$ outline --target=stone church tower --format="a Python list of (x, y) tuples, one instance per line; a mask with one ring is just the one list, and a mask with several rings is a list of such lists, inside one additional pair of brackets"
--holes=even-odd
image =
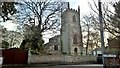
[(82, 34), (80, 22), (80, 8), (78, 5), (78, 11), (73, 9), (70, 9), (68, 4), (68, 9), (67, 9), (62, 13), (61, 18), (61, 23), (62, 21), (61, 26), (61, 49), (62, 53), (72, 55), (81, 55), (83, 50), (82, 51), (83, 46), (82, 39)]

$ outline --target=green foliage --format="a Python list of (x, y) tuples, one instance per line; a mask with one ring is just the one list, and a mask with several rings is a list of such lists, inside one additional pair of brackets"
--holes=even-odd
[(2, 48), (9, 48), (9, 43), (6, 41), (2, 40)]
[(23, 40), (20, 46), (20, 48), (25, 49), (25, 45), (27, 44), (27, 40)]
[(2, 2), (2, 13), (3, 13), (2, 17), (4, 21), (8, 20), (12, 20), (8, 17), (8, 14), (12, 15), (16, 13), (17, 11), (15, 7), (15, 4), (18, 4), (14, 2)]
[(35, 36), (37, 35), (32, 35), (31, 34), (32, 38), (28, 38), (28, 37), (23, 40), (20, 46), (20, 48), (25, 49), (30, 49), (32, 54), (35, 54), (42, 53), (44, 49), (44, 45), (43, 47), (44, 42), (42, 38), (42, 34), (39, 39), (38, 37), (36, 38)]
[(113, 5), (115, 9), (115, 14), (119, 19), (120, 17), (120, 1), (118, 2), (117, 2)]
[[(117, 23), (116, 21), (117, 24), (117, 27), (120, 31), (120, 19), (119, 21), (120, 17), (120, 1), (118, 2), (115, 4), (114, 3), (115, 13), (115, 18), (117, 19)], [(120, 35), (120, 32), (119, 33)]]

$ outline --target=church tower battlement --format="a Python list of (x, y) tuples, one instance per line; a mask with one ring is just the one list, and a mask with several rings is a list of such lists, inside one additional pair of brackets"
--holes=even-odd
[(65, 10), (67, 11), (64, 11), (61, 15), (61, 23), (62, 21), (61, 26), (61, 49), (62, 53), (68, 54), (71, 55), (81, 55), (82, 53), (82, 49), (83, 45), (82, 40), (82, 32), (80, 22), (80, 8), (78, 5), (78, 10), (72, 9), (70, 9), (69, 3), (68, 5), (68, 9)]
[(68, 1), (68, 9), (66, 10), (71, 10), (75, 12), (78, 12), (80, 15), (80, 6), (78, 6), (78, 10), (71, 8), (70, 9), (70, 5)]

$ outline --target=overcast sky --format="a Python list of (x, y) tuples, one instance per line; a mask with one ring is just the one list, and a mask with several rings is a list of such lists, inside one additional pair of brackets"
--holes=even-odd
[[(77, 10), (78, 9), (78, 4), (80, 7), (81, 18), (83, 15), (90, 13), (90, 11), (91, 10), (89, 6), (88, 2), (90, 2), (92, 4), (93, 2), (92, 2), (93, 0), (66, 0), (66, 2), (70, 2), (70, 8), (72, 8)], [(6, 28), (10, 30), (14, 30), (16, 28), (16, 25), (12, 23), (11, 23), (11, 21), (9, 23), (10, 23), (9, 26), (5, 26)], [(106, 1), (107, 2), (110, 1), (110, 0), (101, 0), (101, 1)], [(8, 24), (8, 22), (4, 23), (4, 25)], [(113, 0), (113, 1), (116, 1), (116, 0)], [(95, 0), (96, 2), (97, 0)], [(112, 1), (112, 0), (111, 0)]]
[[(68, 0), (66, 1), (70, 2), (70, 7), (77, 10), (78, 8), (78, 4), (80, 7), (81, 17), (86, 14), (90, 13), (91, 11), (91, 9), (88, 3), (88, 2), (92, 5), (93, 5), (94, 8), (93, 1), (93, 0)], [(119, 1), (120, 0), (101, 0), (102, 3), (107, 3)], [(98, 4), (98, 0), (94, 0), (96, 3), (97, 4)]]
[[(81, 17), (86, 14), (90, 13), (90, 9), (91, 10), (88, 3), (89, 1), (92, 5), (93, 1), (93, 0), (66, 0), (66, 2), (70, 2), (70, 8), (76, 9), (77, 11), (78, 7), (79, 4), (80, 8)], [(5, 26), (5, 27), (10, 30), (15, 30), (13, 29), (17, 28), (17, 25), (12, 23), (10, 20), (9, 23), (9, 25), (7, 25), (5, 24), (8, 24), (8, 22), (7, 22), (3, 24), (7, 26)], [(119, 1), (117, 0), (100, 0), (106, 2), (115, 1)], [(48, 38), (51, 37), (47, 35), (45, 39), (47, 39), (47, 43), (48, 42)], [(96, 1), (97, 1), (99, 0), (94, 0)]]
[(70, 7), (77, 10), (78, 8), (78, 4), (80, 7), (81, 15), (88, 13), (90, 9), (89, 10), (88, 3), (89, 1), (93, 1), (91, 0), (68, 0), (66, 1), (70, 2)]

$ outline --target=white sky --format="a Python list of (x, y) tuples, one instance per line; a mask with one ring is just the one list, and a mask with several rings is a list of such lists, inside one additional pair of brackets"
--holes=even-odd
[(72, 8), (77, 10), (78, 8), (78, 4), (80, 7), (81, 16), (82, 15), (88, 13), (90, 9), (89, 10), (88, 3), (89, 1), (93, 1), (91, 0), (68, 0), (66, 1), (70, 2), (70, 8)]
[[(90, 8), (88, 4), (89, 1), (91, 3), (93, 0), (65, 0), (66, 2), (70, 2), (70, 8), (76, 9), (77, 11), (78, 7), (79, 4), (80, 8), (81, 17), (86, 14), (90, 13)], [(17, 25), (13, 23), (11, 22), (13, 21), (8, 21), (5, 23), (1, 25), (5, 25), (5, 27), (9, 30), (13, 30), (17, 28)], [(44, 40), (47, 40), (44, 42), (48, 42), (48, 38), (52, 37), (50, 36), (52, 35), (46, 35), (46, 37), (44, 37)], [(119, 1), (117, 0), (100, 0), (103, 1), (107, 1), (105, 2), (112, 1)], [(95, 0), (95, 1), (99, 1), (97, 0)]]
[(13, 21), (6, 21), (8, 22), (1, 23), (2, 26), (3, 24), (6, 29), (7, 27), (7, 30), (13, 30), (13, 32), (16, 28), (17, 30), (17, 24), (13, 23), (11, 22)]
[[(93, 5), (93, 0), (65, 0), (69, 2), (70, 2), (70, 7), (77, 10), (78, 8), (78, 4), (80, 7), (80, 9), (81, 17), (86, 14), (90, 13), (91, 12), (91, 8), (89, 6), (88, 2), (92, 4), (90, 5)], [(118, 0), (101, 0), (102, 3), (106, 3), (120, 1)], [(96, 3), (98, 6), (98, 0), (94, 0)], [(110, 8), (111, 8), (111, 7), (110, 6)]]
[[(89, 7), (88, 2), (92, 2), (92, 0), (66, 0), (66, 2), (70, 2), (70, 8), (76, 9), (77, 11), (78, 7), (79, 4), (80, 8), (81, 16), (82, 18), (82, 15), (84, 15), (90, 12), (90, 8)], [(10, 21), (8, 21), (5, 23), (1, 25), (5, 25), (5, 27), (9, 30), (14, 30), (17, 26), (13, 23)]]

